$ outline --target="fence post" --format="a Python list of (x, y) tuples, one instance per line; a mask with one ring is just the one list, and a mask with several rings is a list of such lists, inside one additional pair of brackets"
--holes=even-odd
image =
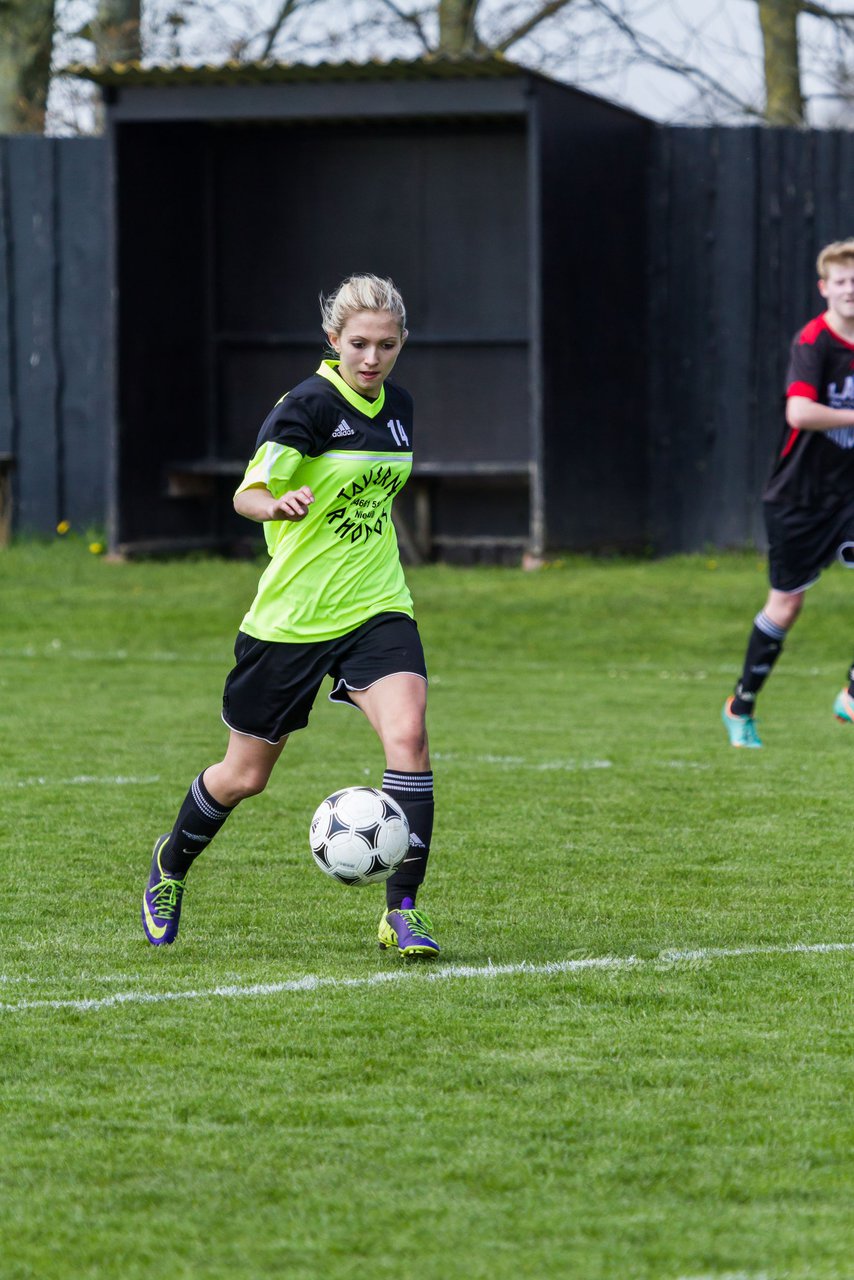
[(0, 452), (0, 547), (7, 547), (11, 541), (12, 523), (12, 489), (11, 474), (15, 461), (13, 453)]

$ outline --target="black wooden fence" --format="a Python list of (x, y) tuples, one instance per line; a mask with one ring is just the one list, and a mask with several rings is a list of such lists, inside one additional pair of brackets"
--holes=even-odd
[(110, 367), (108, 333), (109, 276), (107, 222), (107, 151), (102, 139), (0, 138), (0, 456), (13, 464), (10, 479), (13, 498), (13, 528), (19, 532), (52, 532), (63, 519), (80, 530), (103, 524), (105, 516), (107, 427)]
[(649, 185), (648, 281), (648, 527), (651, 546), (659, 553), (764, 542), (758, 496), (783, 427), (783, 389), (789, 345), (795, 330), (825, 307), (816, 289), (815, 257), (827, 242), (854, 236), (854, 133), (765, 129), (658, 129)]
[[(646, 315), (624, 314), (615, 295), (608, 341), (614, 345), (614, 377), (620, 377), (620, 345), (640, 342), (646, 350), (646, 380), (624, 388), (626, 431), (646, 433), (648, 468), (637, 480), (644, 493), (642, 538), (658, 553), (763, 543), (758, 495), (782, 426), (782, 391), (788, 344), (795, 329), (823, 308), (815, 287), (814, 258), (823, 243), (854, 234), (854, 134), (787, 130), (659, 128), (656, 132), (645, 192), (625, 217), (647, 221), (646, 256), (636, 267), (648, 280)], [(103, 140), (0, 139), (0, 460), (13, 455), (14, 528), (18, 532), (51, 532), (62, 519), (79, 528), (105, 521), (111, 388), (107, 149)]]

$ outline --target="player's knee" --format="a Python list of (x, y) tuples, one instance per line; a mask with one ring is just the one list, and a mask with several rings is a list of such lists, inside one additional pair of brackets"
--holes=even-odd
[(417, 768), (421, 767), (420, 763), (427, 757), (427, 735), (423, 717), (397, 720), (390, 731), (385, 734), (385, 745), (387, 756), (414, 762), (407, 767)]
[(803, 606), (804, 598), (804, 593), (790, 594), (774, 593), (765, 606), (764, 612), (769, 619), (778, 626), (788, 629), (792, 626), (798, 617)]
[(803, 596), (789, 597), (782, 606), (783, 620), (782, 625), (788, 628), (792, 626), (798, 617), (803, 607)]
[(259, 794), (265, 790), (270, 775), (268, 771), (248, 766), (240, 769), (232, 774), (229, 780), (233, 804)]

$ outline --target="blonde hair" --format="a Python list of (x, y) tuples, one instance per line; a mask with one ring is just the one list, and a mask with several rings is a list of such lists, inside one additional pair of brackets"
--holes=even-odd
[(362, 311), (388, 312), (396, 319), (402, 335), (406, 325), (406, 312), (401, 294), (391, 279), (384, 279), (372, 274), (361, 274), (347, 277), (328, 298), (321, 294), (319, 299), (324, 332), (340, 334), (349, 319), (355, 314)]
[(836, 266), (854, 260), (854, 237), (844, 240), (830, 243), (821, 250), (818, 256), (816, 265), (819, 278), (826, 279), (832, 266)]

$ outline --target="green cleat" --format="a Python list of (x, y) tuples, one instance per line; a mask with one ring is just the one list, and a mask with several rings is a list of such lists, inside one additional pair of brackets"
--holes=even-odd
[(843, 723), (854, 723), (854, 700), (849, 693), (847, 688), (843, 688), (837, 696), (834, 703), (833, 712), (836, 718)]
[(722, 719), (729, 738), (730, 745), (737, 748), (761, 748), (762, 744), (753, 718), (749, 716), (741, 716), (733, 713), (731, 707), (734, 699), (731, 695), (725, 702), (722, 712)]

